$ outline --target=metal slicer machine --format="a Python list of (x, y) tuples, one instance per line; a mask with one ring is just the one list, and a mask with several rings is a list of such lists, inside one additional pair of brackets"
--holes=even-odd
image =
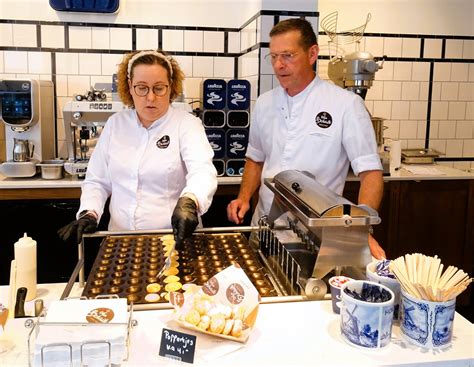
[(290, 289), (291, 295), (304, 295), (310, 298), (320, 299), (326, 294), (327, 288), (323, 278), (333, 270), (344, 273), (357, 279), (363, 278), (362, 270), (371, 259), (368, 243), (369, 226), (381, 223), (377, 211), (364, 205), (356, 205), (323, 186), (307, 173), (293, 170), (279, 172), (273, 179), (265, 179), (264, 184), (275, 194), (269, 216), (261, 218), (258, 232), (260, 252), (274, 277), (283, 283), (283, 289)]
[(65, 134), (68, 153), (68, 160), (65, 164), (64, 168), (69, 174), (83, 177), (87, 170), (87, 165), (91, 154), (96, 144), (101, 132), (109, 117), (115, 113), (127, 109), (122, 102), (112, 101), (70, 101), (65, 104), (63, 110)]
[(6, 147), (6, 161), (0, 165), (0, 172), (7, 177), (21, 178), (34, 176), (37, 171), (37, 163), (55, 158), (54, 100), (53, 83), (48, 81), (28, 79), (22, 80), (10, 80), (0, 79), (0, 121), (6, 125), (5, 133)]

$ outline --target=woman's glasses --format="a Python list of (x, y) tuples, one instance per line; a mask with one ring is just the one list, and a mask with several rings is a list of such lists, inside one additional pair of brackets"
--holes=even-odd
[(166, 94), (169, 87), (168, 85), (163, 85), (159, 84), (161, 85), (156, 85), (152, 87), (151, 88), (145, 85), (137, 85), (133, 86), (134, 91), (137, 96), (143, 97), (147, 96), (150, 91), (150, 89), (153, 91), (154, 95), (160, 97), (165, 95)]

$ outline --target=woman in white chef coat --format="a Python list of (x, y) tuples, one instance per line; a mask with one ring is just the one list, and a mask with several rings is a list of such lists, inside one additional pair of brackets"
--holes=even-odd
[(80, 208), (76, 220), (59, 230), (60, 237), (67, 242), (79, 243), (83, 232), (94, 232), (103, 213), (106, 201), (110, 196), (110, 215), (109, 230), (140, 230), (173, 228), (178, 246), (191, 235), (198, 223), (198, 217), (208, 210), (217, 187), (216, 171), (212, 163), (213, 151), (207, 139), (200, 119), (186, 112), (175, 108), (170, 104), (182, 92), (184, 75), (178, 64), (172, 57), (161, 51), (148, 50), (126, 54), (118, 69), (118, 92), (123, 103), (131, 108), (115, 114), (110, 117), (91, 156), (82, 189)]

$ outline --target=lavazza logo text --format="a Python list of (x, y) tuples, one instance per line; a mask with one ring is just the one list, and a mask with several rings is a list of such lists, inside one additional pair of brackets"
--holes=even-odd
[(233, 84), (231, 88), (234, 89), (246, 89), (246, 86), (241, 84), (235, 84), (234, 86)]
[(231, 134), (230, 137), (234, 139), (235, 138), (241, 138), (239, 139), (245, 138), (245, 135), (237, 133), (233, 133), (235, 134)]
[(207, 86), (209, 87), (207, 88), (211, 88), (222, 89), (223, 86), (219, 84), (211, 84)]
[(222, 136), (222, 135), (217, 133), (213, 133), (213, 134), (208, 135), (208, 138), (221, 138)]

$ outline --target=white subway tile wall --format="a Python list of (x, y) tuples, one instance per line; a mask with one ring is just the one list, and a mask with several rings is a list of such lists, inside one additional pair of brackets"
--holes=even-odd
[(140, 28), (136, 30), (136, 36), (137, 40), (136, 43), (136, 47), (138, 50), (153, 49), (157, 49), (158, 47), (158, 30), (156, 29), (140, 29)]
[(58, 52), (56, 55), (56, 73), (59, 74), (75, 75), (79, 74), (79, 57), (78, 53), (73, 53)]
[(46, 48), (64, 48), (65, 46), (64, 30), (64, 26), (58, 25), (41, 25), (41, 47)]
[(121, 62), (123, 58), (123, 54), (102, 54), (102, 75), (109, 75), (111, 78), (113, 74), (117, 73), (118, 67), (118, 66)]
[(253, 46), (258, 42), (256, 37), (257, 33), (257, 24), (256, 20), (255, 20), (251, 22), (240, 32), (241, 38), (241, 51), (247, 50), (249, 48)]
[(174, 58), (179, 64), (181, 68), (184, 73), (186, 78), (191, 77), (193, 74), (193, 61), (192, 56), (174, 56)]
[(28, 73), (41, 74), (51, 74), (51, 52), (36, 52), (30, 51), (27, 56), (28, 68)]
[(401, 57), (402, 55), (402, 39), (400, 38), (385, 38), (384, 41), (384, 55), (386, 55), (392, 57)]
[(28, 73), (28, 59), (27, 52), (23, 51), (4, 51), (4, 73), (10, 73), (14, 74), (17, 73), (24, 74)]
[(240, 32), (228, 32), (228, 52), (231, 53), (239, 53), (241, 48), (240, 43)]
[[(233, 79), (237, 70), (237, 77), (249, 80), (252, 88), (252, 107), (259, 93), (263, 93), (278, 85), (271, 66), (262, 57), (269, 52), (268, 48), (256, 45), (269, 42), (268, 34), (276, 19), (274, 15), (260, 15), (242, 29), (228, 30), (214, 30), (135, 28), (135, 45), (132, 44), (132, 25), (101, 26), (49, 24), (20, 24), (0, 23), (0, 46), (8, 48), (0, 52), (0, 76), (4, 78), (19, 78), (34, 77), (42, 79), (52, 79), (52, 71), (54, 61), (57, 100), (59, 149), (61, 155), (66, 156), (62, 115), (62, 107), (74, 94), (83, 93), (96, 83), (109, 83), (125, 53), (132, 49), (153, 49), (159, 47), (159, 35), (161, 31), (161, 46), (165, 51), (181, 53), (174, 56), (181, 66), (185, 74), (184, 84), (186, 100), (190, 102), (201, 98), (203, 80), (209, 78)], [(385, 118), (385, 137), (402, 140), (402, 148), (424, 147), (426, 139), (429, 135), (429, 146), (440, 151), (448, 157), (474, 157), (474, 65), (471, 61), (474, 57), (474, 40), (446, 38), (415, 37), (389, 36), (370, 34), (362, 39), (360, 47), (378, 57), (385, 55), (389, 58), (375, 76), (374, 84), (368, 92), (366, 100), (367, 109), (375, 116)], [(320, 77), (327, 80), (328, 55), (335, 55), (335, 46), (328, 47), (328, 37), (322, 33), (318, 38), (322, 60), (318, 60), (317, 70)], [(474, 168), (474, 162), (442, 162), (451, 166)], [(354, 44), (338, 48), (338, 54), (354, 51)], [(318, 26), (318, 17), (308, 17), (314, 28)], [(218, 56), (198, 55), (202, 52), (223, 54)], [(22, 47), (39, 48), (35, 50), (21, 51)], [(38, 27), (42, 39), (36, 39)], [(256, 48), (250, 52), (241, 54), (251, 48)], [(90, 50), (100, 50), (97, 54)]]
[(424, 52), (423, 57), (426, 58), (440, 58), (442, 54), (442, 40), (440, 39), (425, 39), (424, 44)]
[(413, 58), (420, 57), (420, 46), (421, 40), (416, 38), (402, 38), (402, 57)]
[(79, 54), (79, 75), (101, 75), (101, 55), (94, 53), (89, 53), (87, 54)]
[(0, 51), (0, 73), (3, 73), (4, 71), (4, 51)]
[(446, 46), (445, 57), (448, 58), (462, 58), (463, 56), (463, 40), (451, 39), (447, 39), (446, 42)]
[(203, 34), (203, 51), (206, 52), (213, 52), (220, 53), (224, 52), (224, 32), (204, 31)]
[(69, 26), (69, 47), (73, 49), (88, 49), (92, 48), (92, 31), (91, 27)]
[(4, 46), (8, 47), (9, 46), (13, 46), (13, 25), (11, 24), (0, 24), (0, 46)]
[(37, 47), (37, 38), (36, 29), (37, 29), (36, 25), (20, 24), (13, 24), (13, 46), (18, 47)]
[(132, 50), (132, 29), (128, 28), (110, 28), (110, 49), (115, 50)]
[(184, 31), (182, 30), (170, 30), (164, 29), (162, 32), (162, 42), (163, 46), (162, 48), (167, 51), (183, 51), (184, 49)]
[(214, 76), (214, 72), (213, 57), (194, 56), (196, 57), (193, 57), (193, 76), (198, 77), (203, 77), (205, 78)]
[(464, 40), (463, 43), (463, 59), (474, 59), (474, 40)]
[(110, 33), (109, 28), (101, 27), (93, 27), (91, 28), (92, 34), (92, 49), (94, 49), (105, 50), (110, 48)]
[(194, 52), (202, 52), (203, 50), (203, 31), (195, 31), (185, 30), (184, 33), (184, 50)]
[(234, 75), (234, 58), (230, 57), (214, 57), (214, 77), (219, 78), (223, 78), (232, 79)]

